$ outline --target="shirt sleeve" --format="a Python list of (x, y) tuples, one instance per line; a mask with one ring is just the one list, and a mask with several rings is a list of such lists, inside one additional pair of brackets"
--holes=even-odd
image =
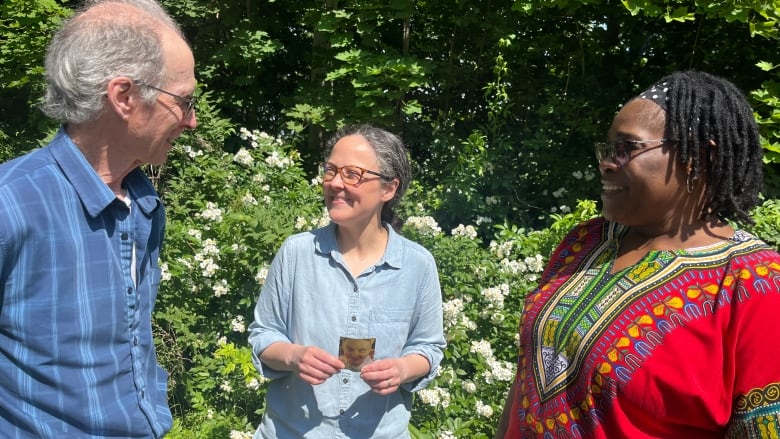
[(436, 264), (432, 256), (428, 253), (426, 269), (421, 277), (418, 293), (418, 300), (415, 307), (415, 316), (410, 330), (410, 334), (401, 355), (418, 354), (426, 358), (430, 365), (430, 370), (427, 375), (411, 382), (401, 385), (406, 390), (412, 392), (420, 390), (428, 386), (437, 375), (439, 365), (443, 357), (443, 351), (446, 345), (443, 333), (442, 298)]
[(780, 339), (780, 327), (777, 323), (777, 315), (780, 310), (780, 256), (773, 252), (763, 252), (770, 256), (751, 266), (744, 266), (734, 271), (732, 275), (726, 278), (725, 283), (736, 282), (733, 300), (733, 322), (726, 335), (726, 343), (733, 348), (734, 390), (732, 414), (727, 437), (732, 438), (780, 437), (780, 405), (777, 400), (780, 393), (780, 364), (777, 360), (776, 340)]
[(287, 254), (290, 250), (289, 241), (286, 241), (274, 258), (254, 309), (254, 319), (249, 328), (249, 342), (252, 347), (252, 360), (258, 371), (265, 377), (271, 379), (280, 378), (290, 373), (286, 371), (279, 371), (269, 367), (261, 361), (260, 355), (270, 345), (277, 342), (292, 342), (288, 335), (288, 304), (290, 303), (291, 285), (284, 277), (290, 276), (291, 268), (286, 265), (293, 259)]

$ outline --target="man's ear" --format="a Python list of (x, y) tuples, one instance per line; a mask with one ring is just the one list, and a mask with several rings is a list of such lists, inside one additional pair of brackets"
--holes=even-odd
[(128, 119), (134, 107), (138, 105), (139, 101), (139, 96), (131, 92), (135, 82), (127, 77), (121, 76), (111, 79), (107, 85), (106, 94), (107, 102), (107, 106), (106, 110), (113, 110), (118, 116), (124, 120)]

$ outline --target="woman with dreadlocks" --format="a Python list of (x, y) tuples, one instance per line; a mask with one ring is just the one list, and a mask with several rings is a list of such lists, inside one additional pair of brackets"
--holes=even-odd
[(753, 113), (743, 94), (730, 81), (702, 72), (688, 71), (671, 74), (626, 104), (615, 117), (608, 133), (608, 142), (595, 146), (602, 182), (603, 217), (580, 224), (561, 241), (535, 290), (527, 296), (520, 320), (518, 369), (496, 438), (766, 438), (780, 435), (780, 363), (777, 359), (776, 342), (780, 337), (780, 255), (764, 242), (731, 224), (751, 221), (748, 211), (757, 204), (762, 182), (762, 150)]

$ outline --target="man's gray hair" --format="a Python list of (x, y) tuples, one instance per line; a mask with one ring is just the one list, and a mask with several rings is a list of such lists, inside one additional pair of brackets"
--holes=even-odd
[[(137, 82), (152, 85), (160, 85), (166, 75), (160, 28), (167, 26), (178, 34), (182, 35), (179, 27), (155, 0), (89, 0), (81, 10), (58, 30), (48, 47), (45, 62), (47, 89), (42, 109), (48, 116), (60, 122), (75, 124), (97, 120), (104, 108), (106, 87), (109, 81), (120, 76), (127, 76)], [(143, 98), (151, 102), (156, 94), (154, 90), (144, 90)]]

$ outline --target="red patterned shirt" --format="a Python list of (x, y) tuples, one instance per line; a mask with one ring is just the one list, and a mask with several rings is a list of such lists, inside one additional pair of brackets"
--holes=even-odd
[(740, 230), (729, 240), (703, 247), (673, 251), (650, 251), (636, 264), (614, 274), (610, 273), (620, 241), (628, 229), (600, 218), (578, 226), (560, 243), (537, 288), (527, 296), (520, 323), (520, 352), (507, 438), (545, 437), (550, 438), (764, 438), (780, 436), (780, 362), (777, 351), (780, 338), (780, 255), (756, 237)]

